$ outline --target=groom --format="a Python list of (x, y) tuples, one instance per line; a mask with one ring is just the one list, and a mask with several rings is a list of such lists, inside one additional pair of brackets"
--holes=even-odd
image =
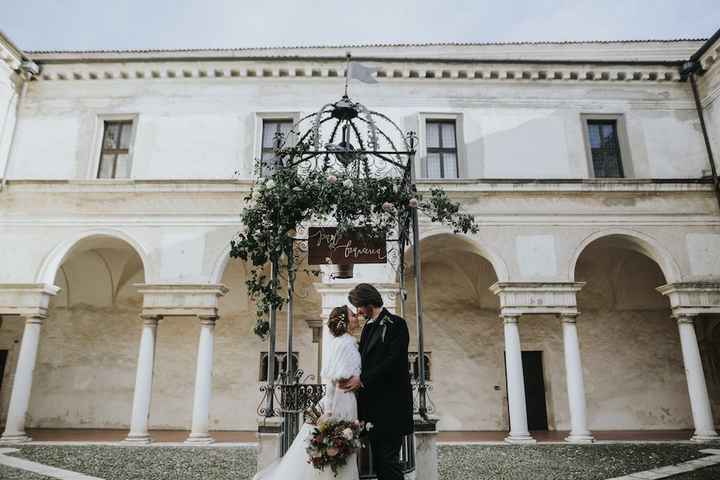
[(383, 300), (376, 288), (369, 284), (363, 283), (356, 286), (349, 294), (348, 298), (351, 304), (368, 320), (363, 329), (360, 342), (360, 350), (362, 361), (362, 373), (343, 382), (340, 386), (348, 391), (358, 391), (359, 420), (372, 423), (373, 427), (370, 433), (370, 444), (378, 480), (400, 480), (404, 478), (399, 459), (399, 455), (403, 437), (413, 432), (413, 403), (408, 364), (408, 354), (409, 334), (406, 322), (400, 317), (392, 314), (383, 307)]

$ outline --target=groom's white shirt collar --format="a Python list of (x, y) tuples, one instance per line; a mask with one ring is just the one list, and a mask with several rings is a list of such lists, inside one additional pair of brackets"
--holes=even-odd
[(383, 308), (377, 318), (377, 319), (372, 318), (365, 323), (367, 324), (371, 324), (375, 322), (377, 320), (379, 321), (381, 325), (384, 325), (386, 319), (388, 323), (392, 324), (393, 323), (392, 319), (388, 317), (383, 315), (383, 314), (386, 310), (387, 309)]

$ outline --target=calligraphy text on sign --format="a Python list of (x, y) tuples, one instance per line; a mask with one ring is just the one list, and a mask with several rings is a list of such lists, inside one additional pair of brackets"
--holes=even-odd
[(337, 234), (337, 229), (333, 227), (309, 227), (308, 238), (308, 264), (313, 265), (318, 265), (330, 263), (338, 265), (359, 264), (383, 264), (387, 262), (386, 242), (382, 239), (374, 239), (364, 238), (358, 234), (351, 232), (341, 235)]

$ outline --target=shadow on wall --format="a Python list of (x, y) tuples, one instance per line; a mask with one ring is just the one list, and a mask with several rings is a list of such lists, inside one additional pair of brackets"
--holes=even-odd
[(584, 368), (590, 430), (643, 429), (689, 429), (692, 424), (681, 350), (676, 322), (672, 318), (668, 299), (654, 289), (667, 282), (658, 265), (632, 244), (617, 238), (603, 238), (591, 243), (581, 254), (576, 266), (575, 279), (588, 283), (578, 294), (579, 321), (578, 325)]

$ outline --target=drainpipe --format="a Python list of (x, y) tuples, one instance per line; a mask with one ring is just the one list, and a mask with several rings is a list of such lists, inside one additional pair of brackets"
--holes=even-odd
[[(22, 62), (17, 71), (18, 75), (22, 78), (22, 85), (18, 94), (16, 94), (15, 105), (15, 114), (13, 124), (6, 156), (7, 156), (1, 178), (0, 183), (0, 192), (5, 190), (10, 161), (12, 157), (12, 152), (15, 141), (17, 130), (17, 123), (22, 99), (26, 96), (28, 87), (30, 81), (38, 76), (40, 72), (39, 66), (34, 61), (27, 60)], [(8, 104), (8, 108), (3, 125), (7, 126), (10, 114), (12, 101)]]
[(699, 62), (690, 60), (682, 65), (681, 70), (681, 75), (688, 79), (690, 83), (699, 120), (710, 166), (714, 191), (719, 208), (720, 206), (720, 183), (718, 179), (718, 175), (711, 144), (704, 117), (704, 113), (699, 95), (696, 79), (696, 73), (702, 69)]

